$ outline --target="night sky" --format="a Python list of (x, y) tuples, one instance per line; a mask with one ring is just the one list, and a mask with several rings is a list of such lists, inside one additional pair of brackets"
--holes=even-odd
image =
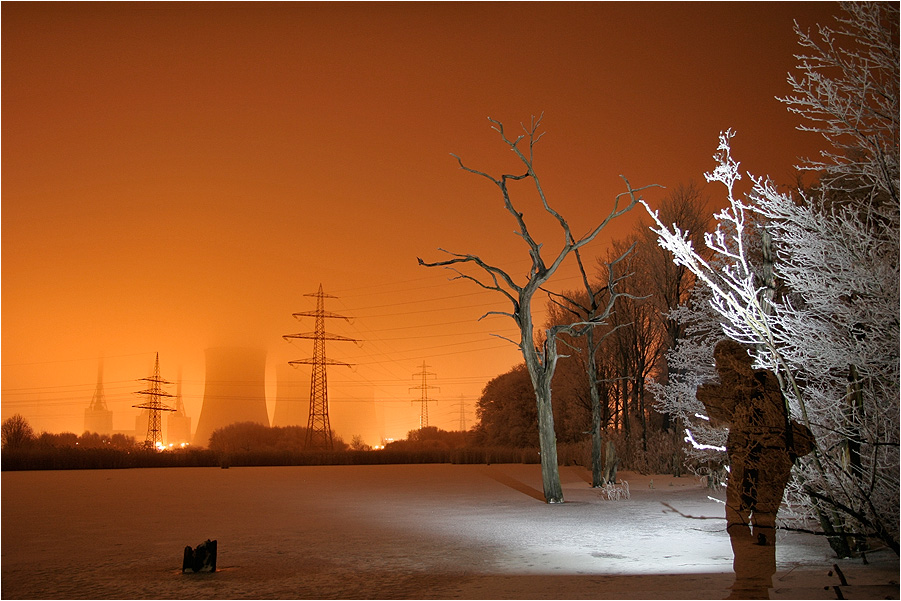
[[(437, 248), (474, 253), (522, 278), (528, 267), (527, 252), (491, 183), (460, 170), (450, 153), (491, 174), (522, 171), (486, 119), (499, 119), (512, 131), (543, 111), (545, 135), (536, 148), (535, 166), (552, 204), (580, 234), (607, 216), (625, 175), (634, 186), (704, 182), (721, 129), (735, 129), (733, 152), (743, 168), (790, 185), (798, 157), (819, 152), (821, 140), (795, 129), (799, 121), (775, 98), (790, 93), (785, 76), (797, 64), (793, 18), (806, 28), (833, 22), (832, 3), (227, 3), (2, 3), (2, 418), (21, 412), (37, 430), (79, 432), (96, 383), (98, 360), (103, 357), (106, 399), (118, 430), (133, 428), (137, 395), (158, 351), (163, 378), (182, 381), (183, 402), (196, 427), (204, 392), (204, 349), (213, 346), (253, 346), (267, 349), (269, 394), (287, 361), (311, 356), (311, 342), (286, 343), (280, 336), (314, 329), (311, 319), (299, 323), (291, 313), (312, 310), (317, 287), (337, 296), (325, 309), (355, 318), (328, 324), (335, 332), (364, 342), (328, 345), (329, 356), (356, 365), (329, 369), (332, 426), (347, 440), (359, 433), (372, 445), (381, 437), (401, 437), (419, 425), (418, 378), (424, 360), (434, 373), (430, 425), (458, 429), (462, 402), (467, 426), (474, 422), (474, 403), (485, 383), (522, 360), (515, 346), (489, 334), (515, 335), (514, 323), (501, 317), (477, 318), (491, 309), (509, 310), (503, 299), (416, 262), (444, 258)], [(563, 237), (528, 193), (513, 190), (535, 235), (550, 253), (558, 250)], [(600, 235), (587, 254), (601, 256), (611, 239), (626, 236), (640, 215), (638, 209)], [(551, 282), (557, 290), (579, 286), (570, 269)], [(289, 372), (306, 399), (309, 371)], [(656, 189), (645, 194), (653, 207), (667, 191)], [(722, 190), (710, 185), (704, 190), (717, 202)]]

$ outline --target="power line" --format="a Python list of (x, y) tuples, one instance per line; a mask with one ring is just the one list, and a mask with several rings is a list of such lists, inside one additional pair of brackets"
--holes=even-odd
[(433, 389), (440, 388), (428, 385), (427, 380), (428, 376), (436, 377), (436, 374), (426, 371), (427, 365), (423, 359), (422, 367), (422, 371), (412, 375), (414, 377), (421, 376), (422, 380), (420, 386), (411, 387), (410, 391), (415, 389), (423, 391), (420, 401), (421, 405), (420, 424), (420, 429), (429, 427), (428, 410), (428, 390)]
[(321, 283), (317, 292), (303, 295), (316, 297), (316, 311), (293, 313), (294, 318), (311, 317), (315, 319), (315, 332), (284, 335), (284, 339), (310, 339), (314, 341), (312, 359), (289, 361), (291, 365), (305, 364), (312, 365), (311, 379), (310, 408), (305, 444), (305, 449), (321, 448), (332, 451), (334, 447), (329, 417), (328, 404), (327, 365), (351, 365), (341, 361), (326, 358), (325, 340), (357, 342), (355, 339), (335, 334), (327, 334), (325, 328), (325, 319), (350, 319), (346, 316), (324, 311), (324, 298), (337, 298), (324, 293)]
[(150, 448), (155, 448), (162, 444), (161, 411), (175, 411), (175, 409), (162, 403), (161, 398), (170, 398), (175, 396), (162, 391), (162, 386), (172, 384), (160, 378), (159, 357), (157, 353), (152, 377), (141, 379), (150, 383), (150, 388), (134, 393), (146, 396), (149, 400), (132, 407), (148, 410), (148, 427), (144, 445)]

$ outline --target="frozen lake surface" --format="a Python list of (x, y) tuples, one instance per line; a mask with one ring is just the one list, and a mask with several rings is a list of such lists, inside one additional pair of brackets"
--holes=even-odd
[[(538, 465), (436, 465), (205, 468), (8, 472), (2, 474), (2, 598), (179, 598), (387, 598), (540, 599), (617, 598), (724, 599), (733, 581), (732, 554), (721, 505), (707, 499), (708, 491), (694, 477), (646, 476), (620, 472), (631, 488), (631, 500), (606, 501), (589, 484), (590, 474), (582, 467), (561, 467), (566, 504), (549, 506), (543, 502)], [(836, 560), (823, 537), (780, 531), (771, 598), (837, 598), (828, 586), (840, 583), (829, 571), (836, 562), (853, 585), (897, 576), (898, 562), (892, 553), (873, 553), (869, 567), (856, 560)], [(218, 572), (202, 574), (181, 574), (182, 551), (209, 538), (218, 540)]]

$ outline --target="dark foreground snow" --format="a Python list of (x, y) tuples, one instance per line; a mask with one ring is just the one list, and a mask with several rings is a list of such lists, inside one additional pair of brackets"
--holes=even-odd
[[(27, 472), (2, 473), (2, 598), (455, 598), (478, 599), (523, 598), (723, 599), (733, 583), (731, 549), (725, 527), (723, 506), (711, 501), (697, 479), (620, 473), (630, 484), (631, 500), (607, 501), (588, 485), (589, 472), (579, 467), (560, 468), (567, 504), (549, 506), (542, 501), (539, 465), (395, 465), (381, 466), (198, 468)], [(899, 561), (889, 552), (872, 553), (869, 567), (856, 560), (835, 560), (824, 538), (781, 531), (777, 548), (778, 567), (770, 597), (837, 599), (832, 586), (840, 583), (829, 571), (836, 562), (852, 585), (897, 582)], [(182, 550), (209, 538), (218, 539), (218, 572), (210, 574), (181, 574)]]

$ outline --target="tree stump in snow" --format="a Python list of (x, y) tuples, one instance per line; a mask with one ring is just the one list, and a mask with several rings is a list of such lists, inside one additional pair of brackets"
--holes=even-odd
[(190, 571), (195, 573), (200, 572), (216, 572), (217, 546), (217, 541), (208, 539), (195, 547), (185, 546), (183, 558), (183, 573)]
[(619, 458), (616, 452), (614, 442), (608, 438), (603, 445), (602, 460), (602, 484), (616, 483), (617, 469), (619, 462)]

